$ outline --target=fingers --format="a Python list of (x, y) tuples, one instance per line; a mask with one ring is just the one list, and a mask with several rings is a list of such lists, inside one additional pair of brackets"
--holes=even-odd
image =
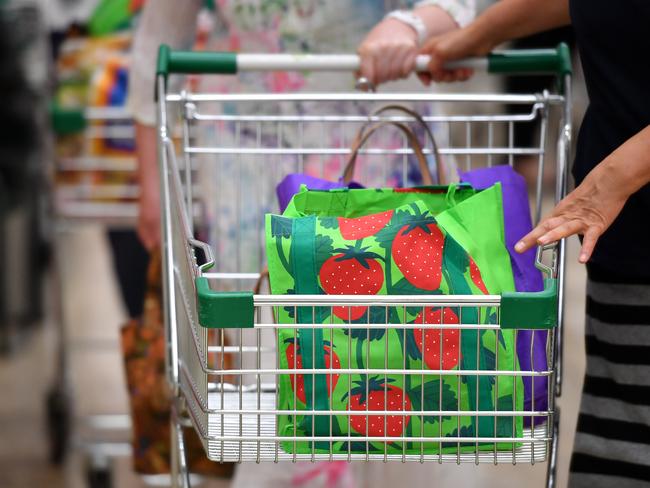
[(389, 46), (376, 45), (371, 49), (364, 49), (359, 51), (360, 59), (360, 67), (358, 75), (366, 78), (376, 85), (386, 82), (408, 77), (414, 70), (417, 53), (414, 46), (403, 44)]
[(398, 20), (389, 18), (379, 23), (366, 37), (357, 51), (361, 59), (360, 64), (359, 74), (376, 85), (381, 83), (406, 77), (413, 71), (418, 43), (417, 35), (411, 27)]
[(401, 66), (401, 77), (406, 78), (414, 71), (415, 67), (417, 53), (413, 50), (412, 52), (407, 53)]
[(434, 81), (448, 83), (453, 82), (466, 81), (474, 75), (474, 70), (469, 68), (446, 69), (445, 64), (447, 61), (446, 57), (443, 52), (438, 52), (436, 47), (432, 46), (426, 51), (422, 51), (422, 53), (430, 55), (431, 57), (428, 67), (430, 79)]
[[(404, 72), (404, 67), (406, 60), (415, 54), (415, 50), (410, 46), (402, 45), (398, 45), (389, 50), (385, 54), (385, 60), (383, 63), (379, 63), (381, 67), (381, 71), (378, 72), (377, 76), (381, 82), (399, 79), (405, 77)], [(407, 70), (406, 77), (409, 74), (411, 70)]]
[(444, 68), (445, 59), (438, 54), (436, 50), (432, 50), (427, 52), (423, 51), (424, 54), (430, 54), (430, 60), (428, 66), (429, 73), (432, 79), (437, 82), (441, 82), (447, 73)]
[(597, 229), (592, 227), (585, 232), (583, 239), (581, 251), (579, 258), (579, 262), (584, 264), (588, 262), (592, 254), (599, 237), (600, 237), (600, 233)]
[(428, 86), (432, 83), (432, 79), (429, 73), (427, 72), (419, 72), (418, 71), (417, 76), (423, 85)]
[(598, 226), (592, 226), (586, 227), (585, 223), (576, 219), (567, 221), (564, 217), (555, 217), (544, 220), (534, 229), (520, 240), (515, 246), (515, 250), (519, 253), (523, 253), (537, 245), (544, 245), (552, 243), (575, 234), (583, 234), (583, 239), (581, 251), (578, 259), (580, 263), (584, 264), (588, 262), (592, 254), (596, 244), (602, 232), (599, 230)]
[(576, 220), (570, 220), (572, 221), (565, 222), (554, 227), (537, 239), (537, 241), (540, 245), (544, 245), (556, 242), (561, 239), (585, 231), (583, 222)]
[(466, 81), (474, 75), (474, 70), (469, 68), (463, 68), (458, 70), (458, 80), (456, 81)]
[(160, 245), (161, 239), (161, 224), (159, 212), (159, 206), (151, 204), (147, 205), (141, 202), (137, 225), (137, 234), (141, 242), (147, 251), (151, 251)]
[(375, 57), (370, 52), (359, 50), (360, 60), (360, 67), (357, 78), (364, 77), (373, 84), (376, 84), (375, 67)]
[(532, 232), (522, 238), (514, 247), (515, 251), (521, 254), (527, 251), (536, 245), (537, 237)]
[(147, 251), (151, 251), (153, 249), (154, 245), (154, 240), (151, 236), (147, 231), (142, 229), (138, 229), (138, 232), (137, 232), (139, 240)]
[(515, 246), (515, 251), (522, 253), (528, 251), (532, 247), (537, 246), (537, 240), (545, 234), (551, 229), (553, 228), (552, 224), (551, 219), (544, 219), (536, 227), (523, 237), (521, 239)]
[(525, 252), (538, 244), (538, 239), (554, 228), (564, 223), (564, 219), (551, 217), (546, 219), (541, 222), (529, 233), (520, 240), (515, 246), (515, 250), (519, 253)]

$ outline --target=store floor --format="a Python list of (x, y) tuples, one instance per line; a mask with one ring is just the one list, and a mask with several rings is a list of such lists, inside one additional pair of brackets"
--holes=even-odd
[[(75, 417), (79, 419), (90, 414), (126, 414), (127, 406), (121, 359), (117, 345), (118, 327), (124, 320), (124, 311), (119, 301), (103, 231), (97, 227), (83, 227), (63, 236), (60, 249), (64, 284), (64, 306), (71, 341), (80, 345), (71, 350), (70, 370), (74, 394)], [(81, 488), (85, 486), (84, 469), (87, 459), (79, 445), (72, 453), (62, 470), (48, 464), (44, 407), (44, 399), (54, 373), (54, 353), (57, 336), (54, 322), (51, 318), (15, 355), (0, 360), (0, 488)], [(545, 466), (466, 466), (427, 464), (373, 463), (354, 466), (361, 481), (360, 488), (406, 486), (505, 488), (544, 486)], [(576, 264), (577, 240), (573, 239), (569, 244), (564, 387), (560, 403), (562, 410), (559, 462), (559, 488), (566, 488), (568, 466), (584, 365), (583, 329), (584, 289), (585, 270)], [(114, 459), (113, 486), (126, 488), (146, 486), (142, 479), (132, 473), (128, 457)], [(229, 486), (227, 481), (211, 481), (200, 486), (219, 488)], [(128, 439), (128, 432), (111, 434), (111, 439), (117, 441)], [(264, 478), (253, 486), (264, 488)], [(257, 467), (253, 463), (245, 468), (252, 471)], [(51, 302), (47, 310), (54, 310)]]

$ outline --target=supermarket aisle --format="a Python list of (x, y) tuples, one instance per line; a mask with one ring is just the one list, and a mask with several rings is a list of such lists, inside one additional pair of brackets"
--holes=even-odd
[[(127, 409), (121, 361), (117, 345), (118, 325), (123, 321), (124, 313), (118, 300), (103, 232), (99, 228), (88, 227), (67, 236), (62, 247), (66, 282), (70, 285), (66, 292), (66, 310), (72, 335), (84, 344), (84, 349), (73, 352), (72, 373), (76, 392), (76, 414), (81, 415), (92, 413), (125, 413)], [(0, 360), (0, 388), (3, 393), (0, 403), (0, 486), (4, 488), (47, 486), (51, 488), (84, 488), (83, 459), (79, 454), (72, 456), (63, 473), (48, 465), (43, 410), (43, 398), (52, 374), (53, 328), (50, 322), (17, 357)], [(410, 486), (455, 486), (488, 488), (531, 487), (543, 486), (545, 466), (492, 467), (423, 465), (415, 464), (402, 465), (397, 463), (387, 467), (375, 465), (359, 465), (354, 468), (364, 475), (360, 488), (401, 486), (406, 482)], [(568, 463), (577, 410), (581, 377), (584, 366), (582, 335), (582, 325), (584, 270), (576, 265), (577, 245), (577, 239), (570, 244), (567, 318), (565, 387), (561, 404), (563, 408), (559, 487), (566, 487)], [(116, 464), (114, 486), (133, 488), (146, 486), (141, 479), (131, 473), (128, 459), (121, 459)], [(229, 484), (224, 481), (213, 481), (202, 486), (225, 488)], [(116, 438), (125, 438), (124, 433)]]
[[(64, 289), (64, 312), (67, 318), (69, 336), (73, 345), (70, 355), (71, 382), (74, 390), (74, 414), (79, 418), (92, 414), (126, 414), (128, 408), (121, 357), (117, 342), (119, 326), (124, 320), (125, 314), (119, 299), (112, 271), (108, 246), (102, 228), (89, 226), (76, 229), (62, 237), (60, 246)], [(85, 488), (86, 457), (79, 448), (69, 458), (64, 470), (55, 469), (48, 462), (47, 438), (44, 407), (44, 399), (53, 377), (54, 353), (57, 336), (54, 323), (51, 319), (15, 357), (0, 359), (0, 432), (0, 488), (26, 488), (46, 486), (50, 488)], [(113, 487), (140, 488), (148, 485), (132, 473), (128, 457), (114, 460)], [(79, 429), (77, 439), (86, 442), (99, 436), (78, 420)], [(119, 431), (102, 435), (98, 438), (123, 443), (128, 440), (128, 431)], [(201, 484), (207, 488), (225, 488), (227, 483), (219, 481)], [(53, 311), (53, 303), (48, 303), (48, 310)]]

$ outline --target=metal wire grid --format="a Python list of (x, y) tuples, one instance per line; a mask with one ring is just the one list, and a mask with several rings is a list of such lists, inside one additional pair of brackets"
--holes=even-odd
[(100, 222), (110, 225), (134, 225), (138, 213), (136, 201), (139, 195), (139, 191), (134, 179), (136, 164), (134, 157), (127, 152), (102, 155), (94, 155), (93, 146), (101, 141), (114, 140), (123, 144), (132, 142), (134, 138), (133, 121), (124, 108), (91, 107), (84, 110), (83, 115), (88, 125), (81, 133), (62, 137), (75, 147), (75, 152), (66, 151), (57, 158), (54, 170), (54, 213), (59, 222)]
[[(353, 437), (367, 446), (366, 452), (336, 452), (300, 454), (286, 450), (286, 442), (322, 441), (331, 443), (352, 440), (351, 436), (279, 436), (276, 423), (279, 416), (330, 416), (353, 418), (346, 410), (307, 411), (299, 409), (278, 410), (278, 378), (283, 375), (298, 375), (334, 374), (331, 369), (279, 368), (277, 333), (279, 329), (322, 329), (325, 335), (336, 328), (405, 331), (414, 325), (386, 324), (273, 324), (273, 306), (330, 307), (348, 305), (391, 307), (457, 307), (460, 311), (461, 323), (421, 326), (442, 336), (444, 329), (489, 330), (497, 335), (503, 334), (496, 325), (462, 323), (462, 312), (466, 308), (499, 307), (499, 297), (391, 297), (255, 296), (256, 324), (253, 330), (210, 333), (198, 325), (193, 278), (200, 273), (212, 280), (214, 290), (251, 289), (263, 261), (263, 237), (261, 227), (263, 213), (273, 208), (274, 196), (271, 191), (279, 179), (278, 158), (294, 156), (297, 171), (304, 170), (306, 157), (334, 156), (342, 160), (348, 150), (343, 142), (337, 147), (307, 146), (302, 138), (308, 124), (339, 125), (341, 134), (352, 132), (350, 128), (369, 120), (364, 116), (329, 113), (324, 115), (278, 114), (277, 109), (247, 114), (204, 113), (200, 107), (211, 103), (258, 104), (330, 102), (369, 103), (385, 102), (454, 104), (475, 103), (513, 103), (530, 105), (530, 112), (522, 115), (481, 115), (429, 116), (424, 118), (434, 129), (447, 128), (447, 143), (440, 152), (467, 168), (513, 161), (516, 156), (534, 156), (538, 163), (535, 215), (540, 215), (543, 189), (542, 177), (548, 139), (548, 117), (552, 107), (565, 103), (561, 96), (439, 95), (191, 95), (184, 93), (165, 97), (170, 107), (176, 105), (183, 129), (180, 159), (164, 130), (163, 191), (166, 202), (165, 224), (171, 237), (167, 274), (170, 377), (182, 394), (196, 428), (203, 439), (209, 457), (216, 461), (259, 461), (341, 459), (459, 462), (538, 462), (546, 459), (553, 438), (554, 388), (547, 389), (549, 409), (511, 410), (422, 410), (415, 412), (366, 410), (355, 415), (376, 416), (449, 416), (459, 420), (464, 417), (491, 417), (496, 424), (499, 418), (541, 418), (518, 437), (441, 436)], [(223, 247), (223, 232), (215, 231), (216, 272), (202, 272), (196, 262), (191, 224), (192, 202), (189, 177), (203, 165), (215, 171), (208, 183), (215, 188), (216, 209), (224, 184), (234, 193), (237, 205), (235, 222), (242, 225), (241, 198), (254, 198), (259, 226), (248, 235), (236, 225), (232, 247)], [(520, 371), (516, 366), (479, 371), (371, 368), (363, 370), (351, 367), (336, 369), (339, 378), (356, 374), (455, 377), (458, 383), (467, 376), (502, 378), (530, 377), (534, 387), (535, 378), (554, 378), (556, 333), (552, 332), (544, 337), (549, 367), (546, 371)], [(539, 146), (518, 148), (513, 141), (515, 124), (539, 121)], [(407, 181), (409, 148), (377, 145), (363, 150), (364, 155), (398, 158), (403, 177)], [(397, 441), (420, 443), (420, 454), (370, 452), (370, 443)], [(240, 168), (245, 158), (259, 159), (255, 181), (243, 181)], [(455, 443), (455, 452), (425, 453), (424, 443)], [(282, 147), (282, 126), (291, 125), (298, 136), (292, 147)], [(244, 264), (242, 249), (252, 241), (259, 260)], [(479, 124), (487, 127), (484, 144), (472, 144)], [(465, 126), (464, 145), (449, 142), (458, 137), (453, 125)], [(223, 178), (223, 165), (233, 166), (237, 179)], [(505, 132), (506, 144), (495, 144), (497, 131)], [(161, 111), (162, 128), (167, 126), (168, 110)], [(390, 116), (380, 118), (409, 122), (408, 117)], [(235, 131), (226, 136), (223, 124), (231, 124)], [(469, 452), (461, 452), (465, 444), (475, 447)], [(215, 139), (204, 145), (206, 133)], [(510, 443), (507, 450), (502, 450), (502, 443)], [(228, 357), (235, 366), (225, 366)], [(225, 345), (228, 337), (233, 345)]]
[[(535, 408), (535, 379), (551, 378), (554, 370), (520, 371), (515, 362), (507, 369), (498, 369), (498, 352), (494, 370), (462, 370), (389, 368), (387, 362), (381, 367), (360, 369), (350, 366), (333, 369), (333, 360), (327, 369), (292, 367), (283, 370), (279, 364), (264, 366), (277, 359), (276, 351), (280, 346), (270, 347), (279, 330), (292, 330), (295, 338), (298, 329), (321, 329), (333, 344), (333, 329), (342, 327), (368, 332), (384, 329), (384, 346), (388, 352), (389, 330), (406, 333), (413, 325), (387, 324), (285, 324), (279, 325), (262, 321), (253, 331), (239, 331), (235, 346), (208, 346), (208, 353), (216, 357), (212, 361), (206, 357), (204, 371), (209, 381), (207, 399), (199, 393), (189, 368), (181, 362), (181, 386), (202, 437), (207, 440), (208, 456), (215, 461), (306, 460), (380, 460), (458, 462), (533, 463), (545, 460), (552, 437), (552, 409)], [(367, 409), (357, 412), (333, 409), (307, 412), (303, 409), (278, 409), (279, 376), (292, 376), (292, 384), (299, 384), (301, 376), (312, 375), (313, 379), (317, 373), (326, 374), (330, 385), (337, 380), (347, 385), (349, 397), (353, 375), (368, 375), (386, 379), (390, 375), (436, 378), (453, 377), (457, 385), (457, 408), (453, 410), (409, 410)], [(533, 427), (524, 430), (522, 435), (509, 437), (461, 436), (452, 437), (415, 435), (408, 437), (404, 435), (379, 437), (356, 435), (350, 429), (353, 420), (365, 417), (366, 426), (373, 420), (386, 422), (391, 417), (420, 417), (420, 425), (424, 427), (424, 417), (434, 416), (441, 421), (448, 416), (456, 420), (460, 431), (461, 422), (469, 417), (491, 419), (497, 432), (497, 423), (511, 422), (514, 433), (516, 419), (527, 418)], [(532, 377), (533, 404), (530, 409), (484, 411), (475, 409), (460, 410), (460, 389), (461, 381), (470, 376), (495, 378), (497, 394), (501, 378)], [(332, 417), (344, 417), (349, 431), (339, 435), (305, 437), (296, 433), (297, 419), (311, 414), (324, 416)], [(439, 335), (441, 346), (444, 330), (490, 330), (501, 335), (498, 325), (466, 324), (429, 325), (419, 330)], [(329, 442), (330, 453), (296, 454), (296, 443), (307, 440)], [(277, 433), (276, 422), (280, 416), (293, 417), (294, 434), (282, 436)], [(388, 454), (387, 445), (392, 442), (401, 442), (405, 452)], [(335, 442), (348, 442), (347, 452), (333, 452), (332, 447)], [(351, 442), (365, 443), (365, 453), (352, 452)], [(194, 355), (201, 356), (200, 338), (193, 335)], [(544, 338), (549, 360), (553, 346), (553, 335)], [(406, 453), (406, 442), (420, 449), (420, 454)], [(432, 301), (417, 303), (411, 299), (409, 306), (433, 306)], [(231, 369), (223, 366), (223, 359), (230, 356), (234, 365)], [(425, 447), (438, 447), (438, 454), (425, 453)], [(513, 399), (521, 386), (514, 380)], [(385, 442), (383, 451), (376, 448), (377, 442)], [(552, 406), (551, 389), (544, 392), (549, 395), (548, 404)], [(348, 336), (347, 349), (351, 350), (352, 339)], [(258, 307), (258, 316), (263, 314), (264, 307)], [(465, 304), (460, 307), (461, 311), (472, 307)], [(293, 449), (286, 451), (286, 444), (293, 444)], [(491, 447), (486, 448), (484, 443), (497, 443)], [(443, 398), (441, 383), (438, 398)], [(206, 413), (208, 426), (206, 431), (204, 420)], [(342, 303), (330, 301), (330, 306)], [(542, 333), (530, 341), (539, 340)], [(357, 301), (354, 306), (368, 302)], [(223, 336), (216, 341), (223, 344)], [(384, 395), (388, 383), (384, 381)], [(294, 405), (297, 394), (294, 389)], [(474, 450), (467, 453), (468, 446)]]

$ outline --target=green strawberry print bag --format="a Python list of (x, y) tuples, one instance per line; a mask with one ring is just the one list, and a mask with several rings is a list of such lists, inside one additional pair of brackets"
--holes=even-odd
[[(425, 416), (420, 411), (485, 411), (523, 409), (523, 387), (520, 379), (510, 376), (442, 375), (426, 374), (426, 370), (517, 370), (513, 332), (462, 328), (418, 329), (419, 324), (496, 323), (496, 311), (490, 308), (390, 307), (335, 307), (281, 307), (275, 310), (277, 324), (324, 323), (342, 324), (337, 328), (320, 329), (280, 328), (277, 336), (280, 369), (327, 368), (333, 373), (310, 375), (286, 374), (279, 377), (278, 410), (306, 410), (306, 415), (280, 415), (277, 427), (279, 436), (329, 436), (359, 437), (361, 441), (283, 442), (283, 449), (290, 453), (307, 454), (314, 452), (413, 454), (459, 451), (457, 442), (401, 442), (401, 437), (510, 437), (522, 435), (522, 418), (479, 416)], [(418, 193), (389, 190), (334, 190), (341, 194), (353, 192), (354, 205), (343, 211), (313, 205), (309, 216), (292, 203), (283, 216), (266, 215), (267, 251), (271, 289), (273, 294), (389, 294), (393, 295), (484, 294), (514, 290), (510, 261), (504, 243), (500, 186), (480, 192), (462, 190), (462, 198), (453, 198), (456, 190)], [(336, 369), (383, 370), (413, 370), (418, 374), (338, 374)], [(345, 324), (414, 324), (412, 329), (376, 326), (348, 328)], [(374, 410), (414, 412), (410, 415), (367, 415)], [(308, 411), (337, 410), (351, 415), (307, 415)], [(364, 442), (366, 437), (396, 437), (396, 442)], [(460, 444), (461, 451), (475, 451), (476, 443)], [(363, 215), (364, 198), (375, 213)], [(481, 443), (478, 449), (493, 449), (495, 444)], [(496, 448), (511, 449), (513, 443), (500, 443)], [(404, 204), (390, 208), (397, 201)]]

